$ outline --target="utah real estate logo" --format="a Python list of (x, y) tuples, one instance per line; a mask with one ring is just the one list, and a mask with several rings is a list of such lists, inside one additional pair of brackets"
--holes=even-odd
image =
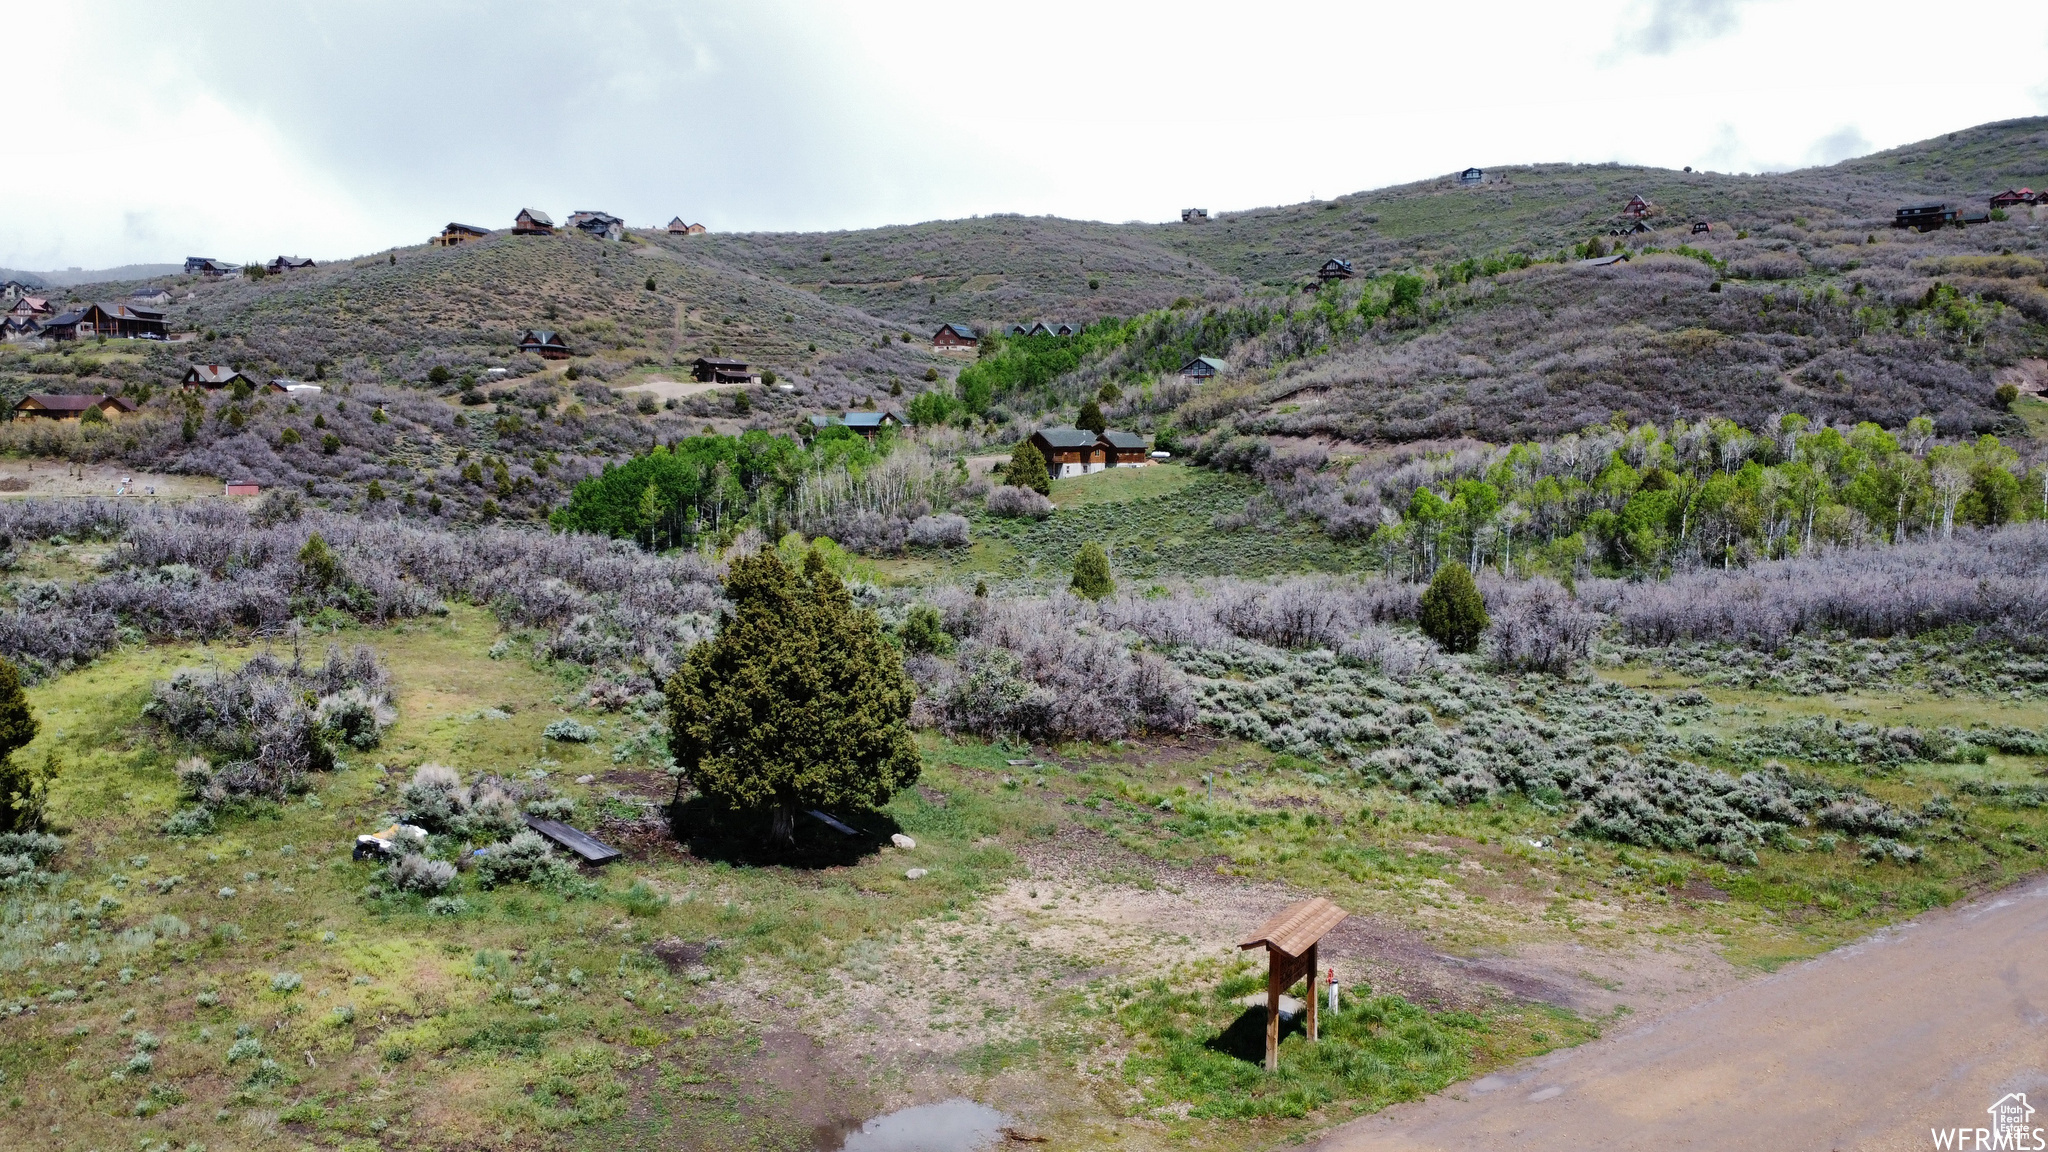
[(2035, 1110), (2028, 1102), (2025, 1093), (2009, 1093), (1987, 1108), (1990, 1119), (1988, 1127), (1931, 1129), (1935, 1149), (1967, 1152), (2048, 1152), (2048, 1132), (2031, 1125), (2031, 1117)]

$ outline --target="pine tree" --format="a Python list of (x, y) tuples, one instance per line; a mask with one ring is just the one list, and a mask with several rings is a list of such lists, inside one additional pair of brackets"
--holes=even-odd
[(14, 754), (34, 739), (39, 726), (25, 698), (18, 668), (10, 662), (0, 658), (0, 832), (31, 831), (41, 828), (43, 808), (49, 782), (57, 773), (58, 762), (53, 753), (38, 770), (13, 761)]
[(1032, 490), (1049, 497), (1051, 490), (1051, 480), (1044, 457), (1028, 439), (1019, 444), (1014, 451), (1005, 475), (1007, 484)]
[(1071, 587), (1078, 594), (1092, 600), (1098, 600), (1113, 594), (1115, 588), (1107, 556), (1100, 544), (1091, 541), (1084, 544), (1076, 556), (1073, 565)]
[(1470, 573), (1462, 563), (1452, 562), (1439, 569), (1420, 601), (1419, 622), (1422, 631), (1448, 652), (1472, 652), (1489, 623), (1483, 599)]
[(795, 814), (804, 807), (871, 809), (918, 777), (920, 761), (907, 722), (915, 692), (875, 614), (855, 607), (841, 582), (815, 549), (805, 555), (802, 574), (792, 571), (772, 548), (734, 562), (724, 584), (733, 608), (714, 639), (695, 647), (666, 687), (675, 756), (685, 778), (708, 797), (733, 810), (771, 812), (771, 837), (784, 846), (793, 843)]
[(1091, 398), (1084, 403), (1076, 422), (1076, 427), (1090, 431), (1100, 435), (1106, 430), (1107, 423), (1097, 401)]
[(319, 533), (314, 533), (309, 536), (298, 557), (303, 572), (308, 582), (316, 588), (324, 590), (342, 583), (346, 578), (346, 574), (339, 560)]

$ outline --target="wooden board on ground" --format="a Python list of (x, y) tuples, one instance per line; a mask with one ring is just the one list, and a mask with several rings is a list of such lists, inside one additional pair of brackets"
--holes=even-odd
[(607, 863), (621, 856), (620, 850), (601, 843), (586, 833), (556, 821), (529, 816), (523, 818), (528, 827), (558, 844), (574, 852), (587, 862), (595, 864)]

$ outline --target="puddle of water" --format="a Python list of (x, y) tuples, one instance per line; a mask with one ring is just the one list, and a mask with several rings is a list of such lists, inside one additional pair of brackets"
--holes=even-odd
[(992, 1147), (1003, 1139), (1003, 1128), (1011, 1119), (1000, 1111), (971, 1100), (958, 1098), (927, 1105), (910, 1107), (870, 1119), (836, 1146), (836, 1152), (978, 1152)]

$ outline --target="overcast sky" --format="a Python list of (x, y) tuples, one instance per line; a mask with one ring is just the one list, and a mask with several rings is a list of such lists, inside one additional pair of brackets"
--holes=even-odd
[(193, 254), (246, 262), (288, 253), (329, 259), (419, 242), (451, 220), (505, 228), (518, 208), (609, 210), (642, 227), (679, 215), (718, 230), (847, 228), (1007, 211), (1113, 221), (1173, 219), (1184, 205), (1224, 210), (1338, 195), (1479, 165), (1606, 160), (1733, 171), (1777, 170), (1833, 161), (1974, 124), (2048, 111), (2048, 8), (2023, 3), (1925, 21), (1925, 6), (1786, 0), (1482, 0), (1430, 5), (1369, 0), (945, 3), (934, 0), (698, 0), (676, 3), (198, 2), (143, 5), (41, 4), (8, 55), (9, 88), (35, 108), (8, 136), (0, 266), (37, 269), (174, 261)]

